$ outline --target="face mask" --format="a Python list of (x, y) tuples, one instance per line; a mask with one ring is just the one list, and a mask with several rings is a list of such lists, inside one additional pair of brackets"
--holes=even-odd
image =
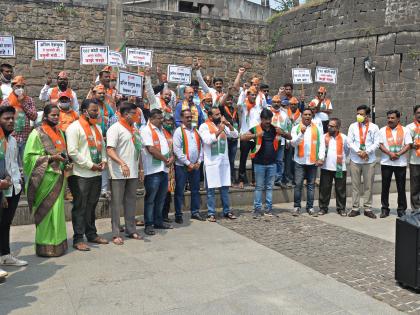
[(328, 128), (328, 132), (330, 136), (334, 136), (335, 134), (335, 129), (333, 128)]
[(8, 81), (10, 81), (11, 80), (13, 75), (11, 74), (7, 74), (2, 76)]
[(213, 105), (208, 104), (204, 104), (204, 107), (206, 111), (207, 111), (211, 110), (212, 106)]
[(358, 116), (357, 114), (356, 119), (358, 123), (363, 123), (365, 120), (365, 116), (359, 115)]
[(62, 91), (67, 89), (68, 85), (68, 83), (66, 82), (59, 82), (58, 85), (59, 87)]
[(98, 124), (98, 120), (97, 117), (91, 117), (87, 111), (85, 115), (88, 121), (91, 125), (95, 125)]
[(54, 122), (47, 118), (45, 121), (48, 122), (46, 123), (50, 125), (50, 126), (54, 127), (59, 124), (57, 123), (59, 122)]
[(60, 103), (62, 102), (58, 103), (58, 107), (61, 109), (66, 111), (69, 110), (70, 106), (70, 103)]
[(24, 91), (24, 90), (23, 88), (19, 88), (14, 90), (15, 95), (19, 96), (23, 95)]
[(100, 96), (99, 99), (102, 103), (105, 99), (105, 96)]
[(163, 124), (163, 128), (169, 132), (171, 133), (173, 129), (173, 126), (169, 124)]
[(217, 125), (219, 125), (221, 122), (221, 118), (217, 118), (219, 119), (213, 119), (213, 122)]

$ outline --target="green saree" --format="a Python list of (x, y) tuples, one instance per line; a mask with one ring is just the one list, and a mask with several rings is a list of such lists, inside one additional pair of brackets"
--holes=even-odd
[(67, 240), (64, 207), (64, 194), (65, 190), (64, 167), (63, 162), (48, 162), (49, 156), (56, 154), (57, 151), (52, 141), (44, 131), (39, 127), (31, 132), (26, 144), (23, 158), (24, 172), (28, 179), (26, 188), (29, 208), (34, 216), (36, 227), (36, 234), (35, 238), (36, 252), (37, 256), (52, 257), (62, 256), (67, 251)]

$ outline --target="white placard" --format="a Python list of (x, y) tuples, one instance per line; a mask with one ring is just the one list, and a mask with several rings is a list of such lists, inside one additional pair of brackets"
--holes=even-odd
[(135, 48), (126, 48), (126, 61), (127, 65), (139, 66), (144, 67), (152, 67), (153, 52), (154, 51)]
[(115, 67), (123, 68), (127, 68), (125, 66), (123, 57), (121, 53), (119, 52), (113, 51), (109, 51), (108, 58), (108, 65)]
[(35, 60), (66, 60), (66, 40), (35, 40)]
[(136, 74), (123, 71), (120, 71), (118, 77), (118, 86), (117, 88), (119, 93), (126, 96), (133, 96), (142, 97), (143, 80), (143, 76)]
[(186, 84), (190, 84), (191, 82), (191, 71), (192, 71), (191, 67), (180, 66), (174, 65), (168, 65), (167, 75), (168, 81), (168, 82), (175, 83)]
[(0, 57), (6, 58), (9, 57), (15, 57), (15, 47), (14, 36), (0, 36)]
[(313, 83), (310, 69), (302, 68), (293, 68), (292, 70), (293, 84), (311, 84)]
[(316, 67), (316, 71), (315, 80), (317, 82), (328, 83), (333, 84), (337, 84), (337, 77), (338, 69), (336, 68)]
[(80, 46), (80, 64), (83, 65), (104, 65), (108, 64), (108, 55), (109, 47), (107, 46)]

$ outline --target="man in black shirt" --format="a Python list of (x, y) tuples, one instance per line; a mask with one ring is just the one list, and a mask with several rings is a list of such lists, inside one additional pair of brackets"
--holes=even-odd
[(241, 141), (248, 141), (253, 140), (257, 143), (252, 150), (250, 155), (254, 162), (254, 168), (256, 183), (254, 198), (254, 213), (253, 217), (256, 218), (262, 214), (262, 194), (265, 189), (266, 195), (265, 215), (272, 216), (272, 190), (277, 170), (276, 161), (277, 151), (279, 147), (280, 138), (283, 137), (288, 140), (292, 139), (290, 133), (272, 125), (272, 121), (273, 113), (267, 109), (263, 109), (260, 115), (261, 123), (241, 136)]

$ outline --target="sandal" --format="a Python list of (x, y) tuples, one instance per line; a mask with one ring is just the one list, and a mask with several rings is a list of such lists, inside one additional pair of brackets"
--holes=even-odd
[(212, 222), (216, 222), (216, 219), (214, 215), (210, 215), (207, 217), (207, 221)]
[(228, 212), (225, 216), (225, 218), (232, 220), (234, 220), (238, 218), (230, 212)]
[(74, 243), (73, 248), (79, 251), (90, 251), (90, 247), (85, 243), (84, 242), (80, 242), (80, 243), (75, 244)]
[(239, 190), (240, 189), (244, 189), (244, 182), (240, 182), (238, 185)]
[(139, 234), (135, 233), (131, 233), (133, 234), (128, 235), (128, 238), (132, 239), (141, 240), (142, 240), (142, 238)]
[(145, 225), (144, 221), (136, 219), (135, 222), (136, 226), (144, 226)]
[(123, 245), (124, 243), (123, 239), (121, 237), (115, 236), (114, 238), (113, 236), (112, 242), (116, 245)]

